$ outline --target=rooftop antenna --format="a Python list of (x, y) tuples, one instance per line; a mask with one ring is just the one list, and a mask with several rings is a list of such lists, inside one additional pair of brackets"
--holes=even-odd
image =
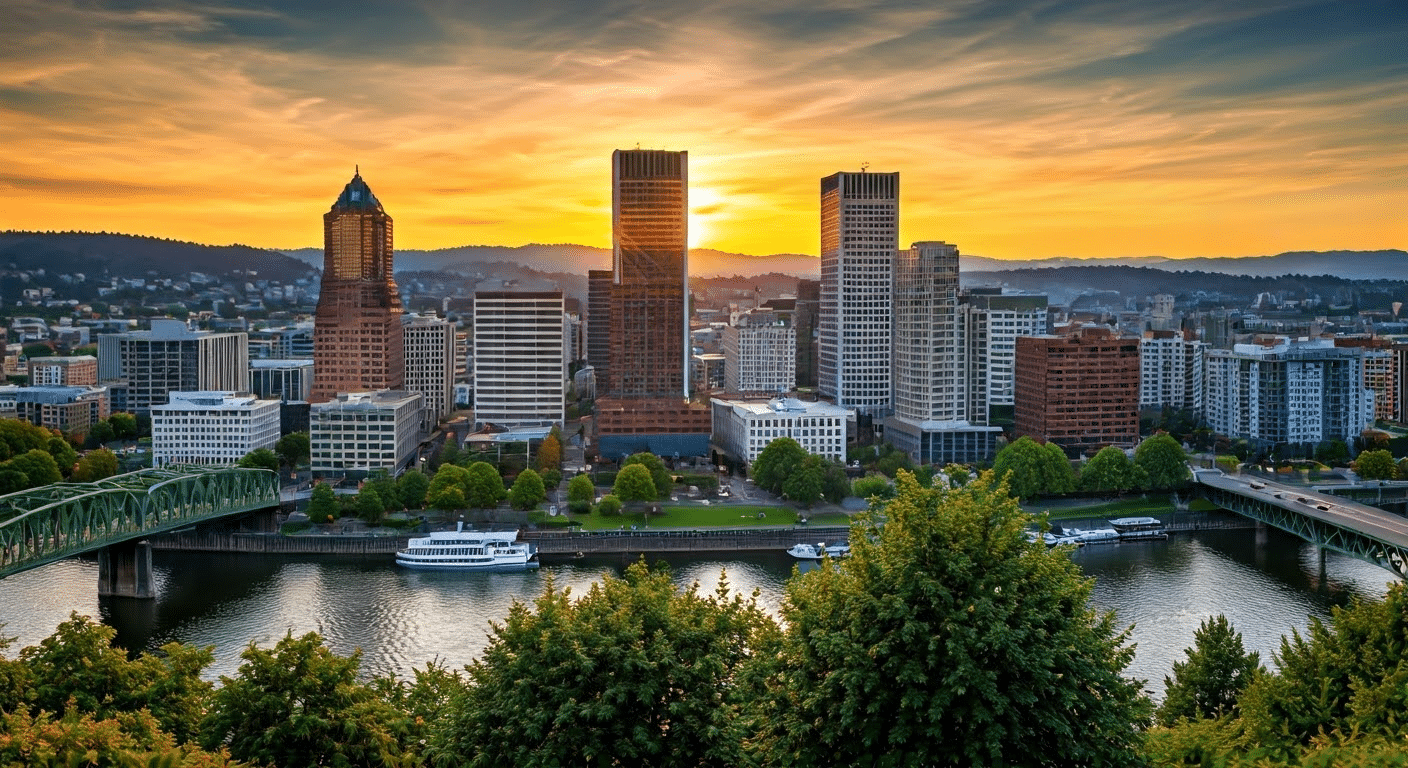
[(359, 166), (358, 164), (354, 164), (354, 175), (359, 175)]

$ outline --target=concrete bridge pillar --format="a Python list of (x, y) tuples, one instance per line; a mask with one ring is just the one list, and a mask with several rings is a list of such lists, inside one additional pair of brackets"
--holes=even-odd
[(99, 595), (151, 599), (157, 597), (153, 579), (151, 545), (147, 540), (121, 542), (105, 547), (98, 552), (99, 568)]

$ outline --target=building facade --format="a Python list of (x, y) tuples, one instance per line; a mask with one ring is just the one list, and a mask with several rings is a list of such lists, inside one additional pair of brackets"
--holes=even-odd
[(1373, 392), (1375, 400), (1374, 418), (1389, 421), (1399, 421), (1401, 380), (1403, 367), (1400, 353), (1396, 350), (1393, 341), (1375, 336), (1337, 336), (1334, 340), (1335, 345), (1341, 347), (1358, 347), (1364, 349), (1364, 386)]
[(453, 389), (456, 366), (456, 345), (454, 324), (433, 314), (404, 316), (403, 345), (405, 363), (404, 390), (419, 393), (423, 396), (421, 423), (422, 434), (429, 435), (441, 422), (449, 417), (453, 409)]
[(780, 437), (791, 437), (809, 452), (832, 460), (845, 461), (848, 423), (855, 416), (852, 411), (825, 402), (804, 402), (791, 398), (776, 398), (765, 401), (714, 399), (711, 403), (713, 415), (713, 444), (716, 450), (751, 464), (770, 441)]
[(246, 333), (210, 333), (190, 330), (181, 320), (153, 319), (150, 330), (98, 336), (99, 382), (123, 392), (122, 401), (113, 403), (117, 410), (146, 414), (153, 406), (165, 404), (172, 391), (249, 391), (249, 370)]
[(96, 386), (98, 382), (98, 362), (96, 357), (90, 356), (32, 358), (28, 362), (29, 386)]
[(607, 375), (610, 351), (611, 293), (614, 274), (612, 270), (588, 270), (588, 294), (586, 324), (586, 349), (587, 364), (594, 369), (596, 382), (600, 385), (605, 385)]
[(342, 392), (358, 392), (402, 389), (405, 374), (401, 300), (393, 275), (393, 222), (358, 172), (324, 216), (324, 267), (315, 318), (314, 345), (315, 376), (311, 402), (327, 402)]
[(987, 401), (990, 406), (1013, 406), (1015, 393), (1016, 341), (1018, 337), (1048, 334), (1048, 298), (1043, 294), (1006, 294), (999, 288), (977, 288), (964, 292), (960, 298), (966, 318), (969, 358), (977, 368), (985, 371), (988, 383)]
[(563, 422), (566, 381), (563, 348), (563, 295), (561, 291), (544, 292), (477, 292), (475, 296), (473, 347), (476, 369), (474, 380), (474, 411), (476, 425), (493, 425), (508, 428), (560, 426)]
[(1140, 339), (1118, 336), (1110, 327), (1084, 326), (1066, 329), (1055, 335), (1020, 337), (1016, 340), (1016, 375), (1014, 425), (1016, 436), (1029, 436), (1040, 442), (1054, 442), (1070, 454), (1092, 453), (1108, 445), (1132, 449), (1139, 441)]
[(1234, 345), (1232, 349), (1211, 349), (1207, 356), (1207, 386), (1205, 406), (1208, 425), (1215, 433), (1234, 439), (1245, 439), (1267, 448), (1279, 443), (1313, 444), (1336, 439), (1351, 443), (1374, 419), (1374, 392), (1364, 387), (1364, 348), (1335, 346), (1331, 339), (1295, 340), (1278, 336), (1263, 343)]
[(233, 465), (249, 452), (263, 448), (272, 450), (280, 437), (280, 400), (261, 399), (251, 394), (228, 391), (198, 392), (170, 392), (168, 403), (151, 407), (153, 467), (177, 464)]
[(1002, 429), (988, 426), (987, 382), (978, 360), (972, 358), (967, 342), (967, 317), (959, 305), (959, 248), (943, 242), (920, 242), (897, 254), (894, 271), (893, 415), (886, 419), (885, 439), (921, 463), (979, 462), (990, 458), (995, 451), (995, 439)]
[(420, 437), (421, 397), (419, 393), (400, 391), (341, 393), (333, 400), (311, 405), (310, 412), (311, 469), (314, 474), (363, 477), (381, 470), (393, 476), (413, 460)]
[(60, 431), (67, 435), (78, 437), (86, 436), (97, 422), (107, 419), (111, 414), (107, 388), (102, 386), (53, 386), (21, 387), (0, 387), (0, 417), (20, 419), (45, 428)]
[(1202, 414), (1206, 372), (1205, 368), (1206, 344), (1177, 331), (1153, 330), (1145, 331), (1140, 341), (1140, 409), (1157, 409), (1168, 408)]
[(891, 371), (893, 263), (898, 246), (899, 173), (839, 172), (821, 179), (821, 275), (818, 335), (818, 387), (820, 394), (842, 407), (854, 409), (861, 416), (882, 417), (891, 409)]
[(259, 359), (250, 361), (250, 391), (259, 398), (280, 400), (288, 402), (307, 402), (311, 395), (314, 367), (314, 361), (310, 359)]
[(722, 347), (724, 359), (724, 387), (730, 394), (754, 394), (775, 395), (792, 391), (796, 385), (796, 331), (788, 314), (760, 311), (753, 311), (740, 316), (736, 324), (724, 328), (722, 334)]

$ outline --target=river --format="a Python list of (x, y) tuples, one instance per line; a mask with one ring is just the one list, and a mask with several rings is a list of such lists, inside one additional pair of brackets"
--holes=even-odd
[[(504, 619), (513, 600), (532, 600), (548, 575), (579, 594), (605, 571), (618, 572), (628, 561), (620, 556), (547, 562), (539, 572), (492, 574), (415, 572), (398, 569), (385, 558), (241, 555), (156, 552), (154, 558), (160, 598), (148, 601), (97, 598), (97, 563), (74, 558), (0, 580), (0, 635), (18, 638), (6, 654), (41, 641), (73, 611), (97, 617), (118, 630), (118, 642), (128, 648), (151, 649), (172, 641), (214, 647), (216, 659), (207, 676), (232, 675), (240, 664), (239, 653), (251, 642), (269, 645), (289, 632), (318, 631), (339, 654), (362, 648), (364, 672), (406, 675), (434, 658), (455, 667), (471, 662), (485, 648), (490, 621)], [(1072, 558), (1094, 581), (1092, 603), (1098, 610), (1115, 610), (1121, 626), (1132, 624), (1137, 653), (1127, 673), (1145, 680), (1156, 697), (1162, 693), (1163, 679), (1193, 640), (1193, 632), (1208, 615), (1226, 613), (1247, 644), (1269, 662), (1284, 635), (1307, 626), (1309, 616), (1328, 617), (1332, 609), (1357, 597), (1382, 597), (1393, 574), (1361, 561), (1330, 554), (1322, 577), (1316, 548), (1280, 531), (1242, 529), (1180, 533), (1165, 541), (1089, 546), (1071, 553)], [(722, 553), (710, 558), (665, 556), (679, 582), (713, 590), (723, 569), (732, 588), (758, 592), (761, 606), (776, 612), (794, 562), (786, 553)]]

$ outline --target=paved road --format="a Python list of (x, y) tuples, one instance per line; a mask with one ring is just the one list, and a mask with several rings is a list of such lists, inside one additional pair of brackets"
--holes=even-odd
[(1304, 487), (1287, 485), (1257, 477), (1227, 476), (1216, 470), (1197, 470), (1195, 474), (1198, 482), (1279, 506), (1285, 509), (1347, 529), (1357, 531), (1367, 536), (1408, 549), (1408, 519), (1381, 509), (1323, 493), (1316, 492)]

